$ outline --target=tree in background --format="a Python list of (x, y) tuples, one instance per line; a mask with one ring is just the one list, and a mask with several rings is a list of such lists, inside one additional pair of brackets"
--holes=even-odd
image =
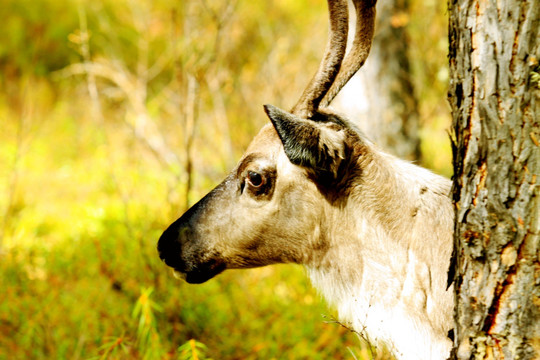
[[(408, 9), (409, 5), (408, 0), (389, 0), (377, 2), (377, 20), (375, 36), (370, 54), (364, 66), (351, 80), (336, 99), (334, 104), (338, 109), (356, 120), (361, 129), (374, 141), (384, 149), (400, 157), (411, 160), (417, 160), (421, 157), (420, 146), (418, 104), (411, 78), (411, 68), (409, 59), (408, 48), (410, 42), (406, 26), (409, 21)], [(354, 16), (354, 11), (350, 13)]]
[(455, 234), (454, 282), (457, 303), (455, 317), (456, 323), (455, 356), (459, 359), (538, 359), (540, 355), (540, 288), (539, 241), (540, 213), (538, 178), (540, 172), (539, 73), (540, 48), (538, 40), (540, 25), (540, 1), (534, 0), (497, 2), (473, 0), (450, 0), (449, 4), (450, 78), (449, 100), (452, 108), (454, 133), (454, 179), (453, 198), (456, 209)]

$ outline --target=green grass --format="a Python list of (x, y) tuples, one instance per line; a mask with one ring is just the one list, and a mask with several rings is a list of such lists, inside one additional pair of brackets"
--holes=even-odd
[[(62, 244), (49, 250), (43, 249), (12, 251), (3, 257), (0, 269), (2, 274), (2, 289), (6, 289), (0, 296), (0, 358), (18, 359), (131, 358), (174, 358), (179, 354), (177, 348), (192, 338), (206, 345), (209, 356), (220, 359), (297, 358), (348, 358), (348, 345), (358, 350), (359, 344), (356, 338), (335, 324), (325, 323), (322, 315), (330, 312), (307, 283), (301, 268), (296, 266), (282, 266), (242, 272), (231, 271), (203, 285), (195, 286), (180, 282), (171, 276), (169, 270), (159, 263), (143, 266), (129, 245), (125, 246), (126, 254), (116, 253), (113, 248), (124, 248), (119, 242), (102, 240), (79, 240), (75, 251), (73, 244)], [(101, 251), (95, 241), (102, 242), (101, 247), (110, 249)]]

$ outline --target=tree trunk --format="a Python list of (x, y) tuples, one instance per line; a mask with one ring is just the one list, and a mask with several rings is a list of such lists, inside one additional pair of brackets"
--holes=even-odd
[(540, 148), (538, 61), (540, 57), (538, 40), (540, 24), (540, 0), (449, 0), (450, 82), (449, 97), (453, 118), (454, 181), (453, 196), (456, 211), (453, 266), (456, 301), (455, 319), (456, 323), (454, 357), (460, 359), (540, 359), (540, 327), (539, 198)]
[[(332, 105), (353, 119), (356, 123), (368, 136), (372, 140), (382, 148), (402, 158), (410, 160), (420, 160), (420, 152), (419, 123), (418, 106), (410, 76), (411, 72), (407, 49), (409, 42), (405, 26), (408, 22), (408, 0), (386, 0), (377, 2), (377, 17), (376, 32), (370, 54), (363, 68), (353, 77), (336, 98)], [(354, 26), (354, 17), (349, 25)], [(355, 33), (352, 28), (349, 33)], [(355, 15), (353, 10), (351, 17)]]

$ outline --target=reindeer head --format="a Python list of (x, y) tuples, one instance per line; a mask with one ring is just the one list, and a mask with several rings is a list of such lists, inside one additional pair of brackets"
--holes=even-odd
[(339, 91), (363, 64), (369, 52), (373, 35), (375, 8), (375, 1), (354, 1), (357, 17), (356, 33), (352, 48), (344, 60), (348, 31), (348, 9), (346, 0), (329, 0), (330, 33), (325, 55), (317, 72), (290, 113), (269, 104), (264, 107), (271, 124), (265, 126), (255, 138), (238, 164), (226, 179), (177, 220), (163, 233), (158, 243), (159, 256), (168, 265), (175, 269), (175, 273), (191, 283), (202, 283), (228, 268), (247, 268), (287, 262), (308, 263), (320, 253), (326, 251), (328, 243), (324, 236), (328, 206), (334, 206), (347, 196), (350, 180), (360, 172), (357, 159), (362, 151), (362, 142), (357, 131), (345, 120), (325, 109)]

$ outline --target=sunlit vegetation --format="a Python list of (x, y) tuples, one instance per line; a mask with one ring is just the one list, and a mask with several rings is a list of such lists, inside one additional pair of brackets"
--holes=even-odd
[[(285, 265), (245, 271), (230, 271), (198, 287), (177, 281), (156, 256), (156, 241), (165, 227), (225, 176), (265, 120), (261, 104), (272, 103), (285, 108), (290, 107), (318, 64), (326, 38), (326, 9), (322, 0), (238, 1), (199, 0), (181, 1), (103, 1), (2, 0), (0, 16), (0, 266), (0, 359), (353, 359), (382, 358), (383, 351), (369, 348), (358, 336), (332, 320), (335, 316), (311, 287), (301, 266)], [(412, 8), (422, 13), (411, 17), (411, 46), (421, 104), (426, 164), (448, 175), (450, 165), (447, 135), (445, 22), (443, 5), (418, 2)], [(416, 24), (428, 17), (433, 18), (429, 28)]]

